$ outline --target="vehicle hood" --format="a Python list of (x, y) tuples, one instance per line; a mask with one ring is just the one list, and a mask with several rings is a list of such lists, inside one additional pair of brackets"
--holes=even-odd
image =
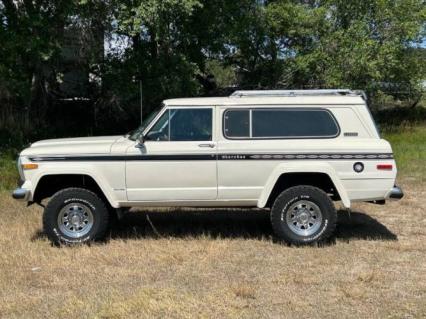
[(25, 149), (21, 152), (21, 156), (34, 155), (57, 155), (80, 154), (109, 154), (111, 150), (111, 146), (118, 140), (124, 137), (120, 136), (101, 136), (99, 137), (67, 138), (42, 140), (34, 143), (29, 147)]

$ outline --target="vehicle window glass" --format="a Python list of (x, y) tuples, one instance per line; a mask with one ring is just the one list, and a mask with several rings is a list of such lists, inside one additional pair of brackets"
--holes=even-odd
[(327, 110), (313, 109), (312, 110), (306, 109), (302, 110), (290, 109), (254, 109), (252, 112), (252, 138), (277, 138), (281, 137), (285, 138), (300, 137), (329, 137), (336, 136), (339, 130), (337, 124), (331, 114)]
[(226, 137), (235, 138), (248, 138), (250, 135), (250, 125), (249, 120), (250, 122), (249, 110), (227, 110), (224, 115), (224, 133)]
[(168, 141), (169, 139), (169, 110), (167, 110), (158, 120), (153, 126), (145, 137), (146, 140), (163, 141)]
[(130, 132), (129, 133), (129, 139), (135, 141), (145, 129), (152, 121), (158, 114), (161, 111), (157, 109), (149, 114), (143, 121), (143, 123), (136, 129)]
[(192, 108), (186, 109), (174, 109), (170, 110), (170, 141), (212, 141), (212, 108), (206, 108), (200, 109)]

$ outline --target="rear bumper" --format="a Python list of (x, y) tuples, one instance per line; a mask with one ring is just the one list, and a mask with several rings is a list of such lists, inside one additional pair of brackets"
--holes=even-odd
[(395, 185), (388, 193), (386, 197), (387, 198), (391, 200), (399, 200), (399, 199), (403, 198), (404, 194), (401, 188)]
[(26, 189), (22, 188), (18, 188), (13, 191), (12, 196), (15, 199), (23, 201), (27, 201), (29, 197), (30, 193), (30, 191)]

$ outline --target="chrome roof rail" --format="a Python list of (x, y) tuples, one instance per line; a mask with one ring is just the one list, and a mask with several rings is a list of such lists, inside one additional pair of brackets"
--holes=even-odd
[(364, 93), (361, 91), (355, 91), (348, 89), (319, 89), (315, 90), (238, 90), (232, 93), (229, 97), (259, 97), (266, 96), (272, 97), (295, 96), (307, 96), (330, 95), (350, 95), (363, 96)]

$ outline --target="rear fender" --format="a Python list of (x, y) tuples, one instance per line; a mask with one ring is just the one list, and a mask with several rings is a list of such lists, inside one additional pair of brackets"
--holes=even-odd
[(277, 166), (269, 177), (265, 185), (257, 204), (258, 207), (261, 208), (265, 207), (267, 203), (273, 189), (275, 185), (278, 180), (283, 174), (292, 173), (322, 173), (328, 175), (333, 183), (338, 193), (345, 208), (350, 208), (351, 203), (347, 193), (338, 175), (331, 165), (327, 163), (307, 163), (307, 160), (302, 163), (295, 162), (291, 163), (283, 163)]

